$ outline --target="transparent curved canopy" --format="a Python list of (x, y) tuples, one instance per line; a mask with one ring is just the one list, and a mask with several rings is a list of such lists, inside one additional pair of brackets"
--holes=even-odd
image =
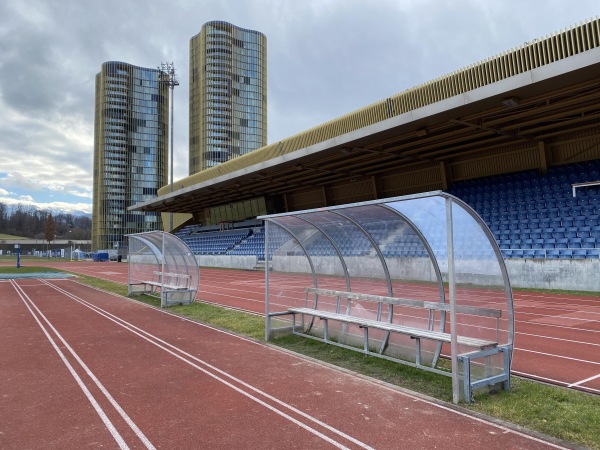
[[(320, 296), (318, 308), (415, 327), (452, 333), (462, 336), (489, 340), (512, 347), (514, 336), (514, 319), (512, 293), (503, 258), (490, 230), (476, 212), (459, 199), (440, 191), (382, 200), (260, 217), (266, 222), (266, 259), (268, 263), (266, 303), (267, 318), (290, 308), (312, 306), (318, 300), (307, 293), (306, 287), (434, 302), (447, 305), (438, 308), (435, 314), (413, 307), (378, 305), (371, 306), (360, 302), (345, 302), (333, 297)], [(361, 332), (355, 325), (329, 325), (329, 332), (337, 341), (352, 345), (360, 345)], [(394, 348), (401, 354), (410, 346), (406, 336), (391, 337), (382, 332), (378, 336), (375, 329), (369, 338), (375, 348), (382, 341), (387, 352)], [(432, 340), (429, 344), (430, 360), (434, 365), (441, 351)], [(317, 319), (304, 324), (305, 331), (318, 334), (321, 324)], [(466, 314), (475, 309), (499, 311), (500, 317)], [(456, 316), (456, 330), (450, 330), (449, 312), (451, 304)], [(277, 315), (277, 323), (285, 325), (286, 316)], [(459, 353), (469, 352), (466, 347), (458, 349)]]
[(155, 292), (160, 294), (162, 307), (172, 303), (190, 302), (194, 300), (199, 287), (200, 275), (197, 261), (192, 251), (182, 240), (171, 234), (159, 231), (141, 233), (128, 235), (129, 240), (128, 267), (129, 294)]

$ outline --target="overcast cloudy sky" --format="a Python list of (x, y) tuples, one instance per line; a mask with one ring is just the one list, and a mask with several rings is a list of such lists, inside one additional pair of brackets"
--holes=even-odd
[(361, 107), (509, 49), (595, 17), (600, 11), (598, 0), (263, 0), (17, 0), (0, 2), (0, 202), (32, 204), (45, 208), (91, 212), (93, 159), (94, 80), (104, 61), (117, 60), (144, 67), (157, 68), (161, 62), (175, 62), (181, 85), (175, 89), (175, 180), (187, 176), (189, 39), (199, 32), (205, 21), (220, 20), (263, 32), (268, 38), (268, 143), (282, 139)]

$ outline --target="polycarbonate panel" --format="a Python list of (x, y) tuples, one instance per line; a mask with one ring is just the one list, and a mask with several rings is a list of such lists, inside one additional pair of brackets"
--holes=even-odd
[[(447, 230), (452, 229), (453, 260), (454, 266), (453, 280), (455, 285), (456, 327), (455, 333), (459, 336), (489, 340), (502, 345), (512, 345), (514, 336), (512, 295), (505, 267), (496, 244), (486, 224), (468, 205), (456, 198), (449, 196), (437, 196), (411, 201), (399, 201), (388, 205), (401, 212), (417, 225), (431, 246), (443, 276), (445, 283), (449, 281), (449, 246)], [(470, 377), (473, 381), (502, 372), (504, 368), (502, 358), (490, 357), (483, 361), (474, 361), (475, 367), (484, 367), (484, 370), (473, 370)], [(469, 353), (474, 348), (458, 345), (457, 354)], [(442, 350), (442, 355), (451, 355), (450, 345), (446, 344)], [(448, 218), (447, 201), (451, 204), (451, 223), (446, 222)], [(469, 308), (478, 308), (478, 314), (465, 313)], [(446, 319), (446, 330), (451, 331), (448, 313)]]

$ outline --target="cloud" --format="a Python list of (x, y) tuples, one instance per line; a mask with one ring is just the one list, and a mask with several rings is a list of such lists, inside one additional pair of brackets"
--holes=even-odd
[(62, 213), (81, 214), (85, 214), (90, 215), (92, 212), (92, 205), (89, 203), (74, 203), (58, 201), (54, 202), (39, 202), (30, 196), (22, 196), (18, 199), (7, 197), (3, 197), (0, 192), (0, 203), (3, 203), (9, 206), (15, 206), (19, 205), (36, 207), (41, 210), (52, 211), (57, 211)]
[(331, 119), (519, 45), (525, 41), (544, 36), (597, 15), (597, 1), (546, 0), (487, 2), (476, 0), (380, 0), (368, 3), (360, 0), (255, 0), (248, 2), (237, 0), (176, 0), (165, 7), (164, 0), (147, 0), (143, 2), (61, 0), (0, 1), (0, 172), (0, 192), (5, 199), (25, 194), (45, 203), (49, 196), (66, 203), (92, 197), (95, 78), (103, 62), (117, 60), (144, 67), (156, 67), (165, 61), (174, 61), (181, 83), (175, 90), (174, 169), (176, 180), (188, 175), (188, 99), (189, 41), (207, 21), (220, 20), (263, 32), (268, 38), (268, 141), (275, 142)]

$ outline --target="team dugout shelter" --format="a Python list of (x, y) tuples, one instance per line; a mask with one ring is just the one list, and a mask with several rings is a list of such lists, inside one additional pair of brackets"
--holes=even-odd
[(194, 301), (199, 287), (200, 275), (198, 263), (191, 250), (183, 241), (172, 234), (160, 231), (152, 231), (127, 235), (128, 241), (128, 253), (127, 257), (128, 271), (128, 295), (148, 294), (160, 298), (162, 307), (178, 304), (189, 304)]
[[(474, 390), (510, 388), (510, 364), (514, 339), (514, 316), (512, 294), (507, 271), (499, 248), (489, 229), (476, 212), (459, 199), (440, 191), (305, 211), (262, 216), (266, 224), (266, 247), (270, 270), (266, 270), (266, 336), (291, 333), (453, 377), (453, 400), (471, 401)], [(441, 355), (449, 356), (452, 368), (438, 367)]]

